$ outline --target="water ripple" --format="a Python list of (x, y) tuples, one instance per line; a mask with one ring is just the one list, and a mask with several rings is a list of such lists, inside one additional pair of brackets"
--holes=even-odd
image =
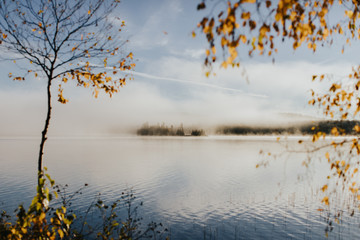
[[(45, 161), (50, 173), (60, 185), (70, 184), (67, 191), (71, 193), (83, 187), (85, 183), (90, 184), (82, 192), (74, 197), (71, 208), (75, 211), (84, 212), (99, 196), (107, 202), (111, 202), (121, 198), (122, 192), (127, 189), (132, 189), (137, 197), (136, 205), (144, 201), (144, 205), (139, 211), (144, 220), (153, 220), (165, 224), (170, 230), (172, 239), (323, 239), (327, 225), (326, 214), (318, 211), (320, 202), (317, 190), (326, 172), (319, 172), (311, 177), (299, 182), (299, 176), (308, 176), (305, 169), (300, 168), (304, 155), (299, 154), (287, 159), (277, 159), (266, 168), (255, 169), (255, 165), (259, 160), (259, 148), (282, 151), (274, 138), (263, 139), (254, 138), (221, 138), (212, 137), (199, 139), (193, 138), (132, 138), (50, 139), (47, 146), (47, 152)], [(36, 172), (36, 164), (28, 159), (36, 159), (37, 139), (1, 139), (0, 153), (0, 207), (8, 210), (16, 208), (16, 204), (23, 202), (28, 204), (35, 192), (34, 184), (37, 180), (32, 172)], [(344, 216), (339, 224), (334, 223), (334, 229), (329, 235), (329, 239), (349, 239), (360, 238), (359, 217), (357, 212), (354, 217)], [(324, 169), (319, 165), (315, 165), (316, 169)]]

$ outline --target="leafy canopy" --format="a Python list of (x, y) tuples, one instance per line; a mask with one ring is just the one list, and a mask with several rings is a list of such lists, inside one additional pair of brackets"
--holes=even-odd
[[(335, 41), (341, 44), (343, 48), (352, 41), (360, 39), (359, 21), (360, 17), (360, 2), (356, 0), (306, 0), (302, 1), (290, 0), (280, 0), (276, 1), (262, 0), (215, 1), (203, 0), (196, 8), (207, 13), (198, 24), (198, 27), (206, 37), (208, 43), (204, 64), (207, 68), (207, 76), (212, 70), (213, 64), (220, 61), (221, 67), (226, 68), (230, 66), (239, 68), (241, 60), (240, 50), (247, 49), (247, 55), (252, 56), (256, 53), (271, 56), (277, 53), (279, 45), (284, 41), (291, 41), (294, 51), (303, 45), (315, 52), (319, 46), (330, 45)], [(338, 196), (345, 196), (341, 200), (344, 206), (350, 211), (350, 215), (354, 216), (354, 207), (360, 209), (360, 190), (359, 173), (360, 137), (356, 135), (346, 138), (335, 138), (330, 141), (324, 141), (322, 145), (314, 144), (327, 135), (314, 127), (313, 142), (313, 148), (305, 150), (311, 153), (325, 149), (325, 159), (329, 164), (329, 174), (327, 178), (327, 184), (323, 185), (320, 190), (325, 194), (322, 200), (323, 205), (329, 205), (333, 202), (339, 204)], [(313, 91), (309, 104), (319, 106), (323, 111), (326, 117), (340, 120), (357, 119), (360, 111), (360, 66), (354, 68), (345, 79), (334, 79), (325, 74), (312, 76), (312, 80), (322, 81), (326, 79), (330, 81), (330, 86), (325, 93), (317, 93)], [(350, 134), (339, 127), (334, 127), (331, 131), (331, 136), (344, 136)], [(303, 162), (303, 166), (309, 166), (313, 158), (309, 158)], [(342, 210), (333, 215), (337, 221), (342, 216)], [(360, 127), (357, 123), (353, 129), (356, 133), (360, 133)], [(224, 58), (218, 60), (219, 51)], [(194, 38), (197, 33), (193, 32)], [(331, 183), (330, 179), (336, 180)], [(299, 145), (304, 141), (300, 140)]]
[[(121, 39), (120, 33), (126, 24), (112, 12), (117, 6), (119, 1), (109, 0), (39, 0), (35, 1), (29, 0), (14, 1), (0, 0), (0, 47), (4, 55), (12, 57), (6, 58), (15, 61), (27, 60), (31, 65), (23, 75), (9, 73), (9, 77), (15, 80), (24, 80), (31, 72), (36, 77), (46, 78), (50, 82), (58, 77), (61, 81), (59, 85), (58, 101), (65, 104), (68, 100), (64, 98), (62, 85), (70, 80), (76, 81), (77, 85), (92, 89), (94, 96), (98, 96), (99, 91), (103, 91), (111, 96), (125, 84), (128, 76), (126, 72), (134, 68), (132, 52), (124, 54), (120, 48), (128, 41)], [(119, 71), (125, 73), (117, 77)]]
[(198, 6), (198, 10), (204, 11), (210, 9), (202, 20), (198, 23), (198, 27), (206, 37), (209, 44), (206, 52), (205, 65), (211, 69), (212, 64), (218, 60), (217, 55), (219, 46), (223, 55), (221, 62), (221, 67), (226, 68), (229, 66), (239, 66), (241, 57), (239, 51), (241, 47), (246, 48), (248, 55), (252, 55), (256, 52), (262, 55), (267, 55), (271, 56), (277, 53), (280, 42), (275, 40), (278, 38), (292, 42), (293, 49), (296, 49), (305, 43), (311, 51), (316, 51), (318, 45), (324, 45), (324, 43), (332, 44), (334, 40), (334, 35), (344, 35), (345, 43), (349, 43), (351, 40), (360, 38), (360, 32), (356, 23), (360, 16), (360, 3), (355, 0), (306, 0), (302, 1), (290, 0), (268, 1), (270, 0), (250, 0), (228, 1), (224, 4), (225, 1), (216, 1), (216, 3), (207, 0), (203, 0)]

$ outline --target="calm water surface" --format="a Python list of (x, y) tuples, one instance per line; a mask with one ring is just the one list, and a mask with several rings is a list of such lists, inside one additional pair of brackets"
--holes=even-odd
[[(151, 220), (162, 223), (170, 229), (171, 239), (324, 239), (326, 225), (325, 214), (316, 210), (322, 207), (321, 202), (322, 195), (318, 190), (324, 183), (329, 170), (326, 164), (315, 160), (309, 170), (300, 164), (306, 159), (306, 153), (286, 154), (282, 144), (277, 142), (274, 137), (201, 137), (197, 138), (185, 137), (181, 138), (165, 137), (121, 137), (115, 138), (52, 138), (47, 142), (44, 166), (48, 167), (50, 175), (60, 184), (70, 184), (70, 189), (75, 190), (87, 183), (90, 185), (75, 199), (73, 209), (83, 212), (100, 191), (104, 200), (115, 201), (126, 188), (132, 188), (139, 199), (145, 203), (140, 212), (145, 222)], [(21, 202), (28, 204), (35, 193), (37, 159), (39, 139), (21, 138), (1, 138), (0, 143), (0, 208), (12, 211)], [(336, 224), (328, 239), (360, 239), (359, 218), (357, 212), (352, 218), (345, 214), (340, 224)], [(265, 158), (259, 154), (260, 149), (264, 152), (282, 153), (265, 168), (254, 167)], [(297, 140), (289, 140), (289, 144), (296, 144)]]

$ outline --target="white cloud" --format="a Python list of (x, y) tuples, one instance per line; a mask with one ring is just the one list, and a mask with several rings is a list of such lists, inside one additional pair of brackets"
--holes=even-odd
[[(182, 123), (186, 126), (197, 125), (205, 127), (221, 124), (251, 123), (285, 122), (289, 119), (279, 119), (278, 113), (290, 112), (294, 113), (313, 114), (313, 109), (306, 104), (310, 95), (308, 91), (312, 87), (319, 90), (324, 89), (323, 83), (311, 82), (312, 74), (333, 73), (340, 77), (348, 74), (351, 69), (349, 64), (335, 65), (321, 65), (299, 62), (276, 64), (251, 63), (246, 66), (250, 81), (248, 85), (238, 69), (218, 70), (216, 78), (207, 78), (203, 75), (200, 62), (173, 58), (165, 58), (153, 62), (154, 67), (162, 62), (163, 68), (151, 68), (147, 74), (134, 74), (135, 80), (130, 82), (116, 95), (111, 100), (107, 96), (101, 95), (98, 99), (94, 99), (88, 89), (76, 88), (75, 84), (66, 86), (65, 96), (70, 98), (70, 103), (62, 105), (54, 101), (53, 116), (50, 131), (50, 136), (59, 135), (89, 135), (108, 134), (114, 131), (123, 132), (135, 129), (145, 122), (154, 124), (163, 122), (176, 125)], [(9, 92), (0, 91), (0, 110), (2, 114), (0, 129), (0, 136), (17, 135), (28, 135), (39, 136), (43, 126), (46, 112), (46, 99), (45, 92), (37, 90), (27, 91), (15, 89)], [(269, 96), (266, 98), (257, 97), (256, 94)], [(226, 89), (235, 89), (239, 91), (230, 91)], [(53, 95), (56, 96), (56, 88)]]

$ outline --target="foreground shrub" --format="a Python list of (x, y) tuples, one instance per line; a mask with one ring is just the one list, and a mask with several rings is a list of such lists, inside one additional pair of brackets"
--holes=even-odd
[[(37, 192), (27, 211), (22, 204), (15, 210), (15, 219), (3, 210), (0, 215), (0, 240), (5, 240), (12, 239), (16, 240), (25, 239), (39, 239), (44, 240), (67, 239), (81, 240), (82, 239), (131, 239), (131, 240), (148, 238), (157, 239), (166, 238), (167, 229), (160, 224), (152, 222), (142, 228), (142, 218), (137, 216), (138, 208), (142, 203), (134, 206), (136, 197), (131, 190), (123, 192), (120, 199), (108, 205), (98, 196), (96, 200), (88, 208), (84, 215), (78, 218), (73, 211), (68, 209), (75, 194), (81, 193), (81, 189), (68, 196), (65, 191), (67, 186), (55, 185), (55, 181), (47, 174), (41, 174), (37, 188)], [(93, 225), (86, 221), (91, 212), (93, 215), (96, 210), (96, 217), (100, 220), (100, 224)], [(119, 216), (120, 210), (125, 210), (126, 214), (126, 219), (122, 221)], [(60, 200), (55, 208), (50, 206), (55, 198)]]

